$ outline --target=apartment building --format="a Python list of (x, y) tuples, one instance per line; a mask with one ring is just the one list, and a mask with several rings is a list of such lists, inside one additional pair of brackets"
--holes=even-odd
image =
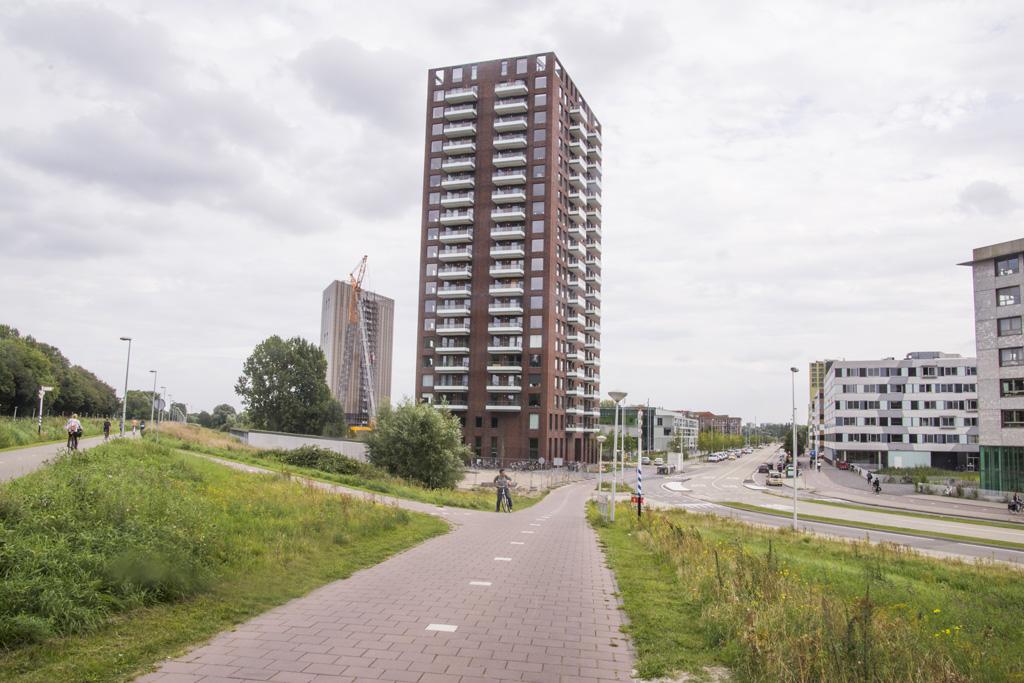
[(952, 469), (976, 469), (978, 457), (977, 359), (937, 352), (914, 352), (899, 360), (892, 358), (867, 361), (832, 360), (825, 377), (824, 394), (824, 453), (829, 460), (897, 467), (931, 466)]
[(808, 420), (807, 450), (817, 452), (823, 447), (824, 427), (824, 387), (826, 375), (832, 360), (811, 361), (808, 368), (809, 388)]
[(1021, 331), (1024, 306), (1022, 302), (1024, 238), (974, 249), (972, 260), (963, 264), (973, 268), (976, 349), (977, 353), (981, 488), (1008, 491), (1024, 491), (1024, 336)]
[[(369, 424), (369, 404), (362, 362), (363, 348), (356, 328), (350, 326), (350, 310), (352, 303), (352, 287), (348, 282), (334, 281), (323, 291), (322, 304), (320, 347), (327, 361), (326, 381), (333, 397), (340, 402), (345, 413), (347, 423), (351, 426)], [(394, 300), (373, 292), (363, 291), (361, 314), (365, 322), (372, 367), (372, 383), (378, 407), (390, 401), (391, 388), (394, 311)]]
[(602, 126), (555, 54), (551, 52), (431, 69), (428, 74), (422, 222), (416, 389), (419, 400), (449, 407), (463, 422), (465, 440), (476, 455), (511, 461), (542, 458), (553, 463), (596, 461), (600, 382)]
[(714, 432), (722, 434), (738, 435), (742, 435), (742, 418), (725, 415), (720, 415), (707, 411), (700, 411), (694, 412), (686, 411), (699, 420), (699, 432)]
[[(621, 408), (619, 416), (621, 431), (627, 436), (637, 438), (641, 437), (639, 414), (643, 413), (642, 437), (639, 442), (645, 452), (658, 451), (677, 451), (678, 447), (675, 441), (677, 435), (681, 436), (683, 448), (688, 452), (696, 452), (699, 427), (699, 420), (686, 411), (670, 410), (658, 407), (643, 407), (627, 406)], [(601, 408), (600, 431), (610, 436), (614, 431), (614, 407)]]

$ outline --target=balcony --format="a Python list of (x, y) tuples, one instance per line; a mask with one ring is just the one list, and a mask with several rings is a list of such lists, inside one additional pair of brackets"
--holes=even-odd
[(442, 207), (449, 208), (455, 208), (468, 207), (473, 205), (474, 196), (474, 192), (449, 192), (442, 196), (440, 203)]
[(591, 206), (586, 209), (586, 215), (589, 222), (600, 223), (602, 220), (602, 216), (601, 212), (599, 208), (595, 206)]
[(586, 281), (593, 284), (601, 284), (601, 278), (599, 274), (591, 272), (586, 275)]
[(521, 166), (525, 166), (527, 162), (525, 153), (518, 152), (495, 154), (493, 160), (494, 166), (501, 168), (507, 168)]
[(602, 189), (602, 179), (599, 177), (591, 175), (587, 175), (588, 190), (591, 192), (600, 192)]
[(598, 177), (602, 174), (602, 165), (600, 160), (588, 160), (587, 166), (588, 170), (593, 176)]
[(502, 315), (520, 315), (524, 312), (520, 303), (505, 303), (493, 303), (489, 305), (488, 310), (489, 314)]
[(438, 254), (439, 260), (443, 262), (466, 262), (472, 260), (472, 251), (470, 247), (452, 247), (441, 249)]
[(494, 148), (503, 150), (508, 149), (515, 149), (527, 147), (527, 139), (525, 135), (499, 135), (494, 138), (493, 143)]
[(587, 132), (586, 127), (583, 123), (575, 123), (570, 126), (568, 130), (569, 134), (573, 137), (577, 137), (581, 138), (585, 140), (587, 136)]
[(578, 314), (570, 314), (566, 316), (566, 322), (572, 324), (583, 324), (585, 321), (583, 317)]
[(566, 284), (570, 287), (575, 288), (581, 291), (585, 289), (585, 285), (581, 278), (575, 277), (569, 277)]
[(600, 367), (600, 358), (595, 356), (591, 357), (585, 358), (585, 364), (592, 367)]
[(448, 107), (444, 111), (444, 118), (450, 121), (471, 119), (477, 117), (477, 107), (470, 104), (468, 105), (460, 105)]
[(443, 133), (445, 137), (451, 138), (475, 136), (477, 132), (477, 126), (475, 122), (469, 121), (461, 121), (448, 124), (443, 127)]
[(584, 329), (588, 332), (596, 333), (600, 333), (601, 329), (600, 325), (596, 321), (590, 320), (592, 321), (587, 322)]
[(568, 193), (568, 199), (572, 208), (584, 208), (587, 202), (586, 195), (583, 190), (573, 190)]
[(507, 282), (491, 285), (488, 290), (489, 294), (494, 295), (523, 295), (524, 289), (522, 282)]
[(468, 266), (452, 266), (448, 267), (439, 268), (438, 275), (439, 279), (444, 280), (467, 280), (471, 279), (471, 268)]
[(487, 385), (487, 391), (495, 393), (516, 393), (521, 392), (523, 386), (516, 384), (500, 384), (496, 385)]
[(439, 346), (434, 349), (435, 353), (440, 354), (468, 354), (469, 352), (468, 344), (461, 342), (455, 344), (444, 346)]
[(525, 257), (525, 250), (523, 244), (515, 245), (492, 246), (490, 250), (490, 256), (497, 258), (521, 258)]
[(571, 120), (576, 123), (582, 123), (587, 121), (587, 115), (585, 111), (582, 107), (577, 106), (569, 108), (569, 116)]
[(525, 170), (513, 170), (511, 171), (497, 171), (492, 174), (492, 183), (497, 186), (520, 185), (524, 185), (527, 179)]
[(583, 225), (586, 221), (586, 216), (585, 212), (581, 209), (569, 209), (567, 213), (570, 220), (579, 225)]
[(494, 91), (496, 97), (501, 98), (523, 96), (528, 93), (528, 88), (525, 80), (513, 80), (502, 83), (496, 84)]
[(575, 350), (566, 353), (567, 360), (573, 360), (577, 361), (582, 362), (584, 358), (583, 352)]
[(472, 241), (472, 230), (467, 228), (460, 229), (447, 229), (442, 231), (439, 236), (440, 241), (445, 244), (467, 243)]
[(433, 370), (437, 373), (449, 373), (453, 374), (464, 373), (469, 373), (469, 363), (468, 360), (463, 364), (439, 365), (434, 367)]
[(492, 277), (522, 277), (526, 274), (522, 263), (497, 263), (490, 266), (489, 273)]
[(469, 189), (475, 187), (475, 176), (471, 174), (460, 174), (458, 175), (448, 175), (443, 178), (441, 182), (441, 187), (447, 190), (452, 190)]
[(568, 145), (568, 149), (571, 154), (585, 156), (588, 150), (586, 145), (581, 139), (571, 139)]
[(497, 189), (492, 192), (492, 200), (496, 203), (518, 203), (523, 204), (526, 200), (526, 196), (525, 189), (521, 188), (513, 188), (511, 189)]
[(470, 325), (467, 323), (459, 323), (455, 324), (442, 324), (437, 326), (436, 329), (437, 334), (442, 335), (468, 335), (470, 332)]
[(586, 173), (587, 169), (587, 164), (585, 159), (580, 156), (572, 156), (569, 158), (568, 165), (570, 170), (581, 175)]
[(583, 299), (577, 296), (571, 296), (567, 301), (567, 305), (570, 307), (581, 310), (584, 308), (585, 304)]
[(468, 392), (468, 384), (455, 383), (449, 384), (443, 384), (439, 383), (434, 386), (435, 391), (440, 392)]
[(442, 212), (440, 216), (440, 223), (443, 225), (459, 225), (472, 224), (474, 219), (473, 209), (466, 210), (451, 210)]
[(587, 188), (587, 180), (585, 176), (580, 174), (569, 175), (568, 180), (569, 185), (575, 189), (580, 190), (585, 192)]
[(586, 315), (591, 316), (598, 317), (601, 315), (601, 311), (600, 307), (595, 304), (587, 303), (585, 310)]
[(600, 342), (595, 339), (589, 339), (584, 344), (585, 348), (593, 350), (597, 350), (601, 348)]
[(520, 206), (507, 206), (494, 208), (491, 212), (491, 218), (495, 221), (524, 221), (526, 217), (525, 207)]
[(570, 245), (568, 249), (570, 255), (574, 254), (580, 258), (586, 258), (586, 250), (582, 242), (578, 241), (573, 241)]
[(574, 387), (565, 391), (566, 396), (571, 396), (580, 398), (584, 397), (585, 393), (582, 387)]
[(594, 130), (587, 133), (587, 138), (588, 142), (592, 145), (602, 145), (602, 137), (599, 131)]
[(487, 348), (489, 353), (515, 353), (517, 354), (522, 352), (521, 340), (514, 342), (510, 340), (505, 342), (505, 345), (489, 345)]
[[(601, 254), (602, 248), (600, 241), (593, 239), (589, 239), (586, 244), (587, 249)], [(593, 231), (599, 239), (601, 234), (600, 229), (596, 227), (592, 228), (588, 225), (587, 229), (588, 233)]]
[(585, 276), (587, 271), (586, 266), (582, 261), (576, 260), (570, 260), (568, 263), (568, 268), (572, 271), (576, 273), (581, 276)]
[(449, 154), (471, 154), (476, 152), (476, 144), (474, 140), (470, 139), (457, 139), (442, 144), (442, 152)]
[(492, 228), (490, 232), (490, 236), (495, 239), (525, 239), (525, 228), (521, 225), (511, 224), (509, 225), (499, 225)]
[(579, 333), (572, 332), (566, 335), (566, 341), (570, 343), (579, 343), (583, 341), (583, 336)]
[(441, 318), (460, 317), (458, 318), (467, 317), (470, 315), (470, 309), (468, 300), (464, 303), (450, 303), (450, 304), (437, 307), (436, 312), (437, 317)]
[(571, 406), (565, 408), (565, 412), (568, 414), (583, 416), (587, 415), (587, 411), (583, 407)]
[(444, 402), (437, 402), (433, 403), (434, 407), (438, 409), (446, 409), (452, 412), (468, 411), (468, 407), (463, 396), (463, 398), (458, 399), (459, 402), (454, 403)]
[(521, 407), (518, 403), (506, 400), (500, 400), (502, 401), (488, 399), (484, 409), (490, 412), (521, 412)]
[(450, 173), (463, 173), (475, 170), (475, 158), (471, 156), (465, 156), (461, 157), (455, 157), (445, 158), (442, 162), (441, 169)]
[(472, 87), (456, 88), (450, 89), (445, 92), (444, 99), (447, 104), (456, 104), (470, 102), (476, 102), (478, 98), (477, 86), (470, 86)]
[(586, 197), (588, 205), (593, 208), (600, 208), (601, 204), (601, 194), (598, 192), (587, 192)]
[(526, 98), (520, 99), (509, 99), (499, 100), (494, 103), (494, 112), (496, 115), (503, 116), (518, 114), (525, 114), (528, 110), (528, 104)]
[(440, 298), (450, 298), (459, 297), (463, 298), (471, 296), (471, 289), (469, 285), (451, 285), (438, 288), (437, 295)]
[(523, 331), (523, 326), (521, 322), (517, 323), (509, 321), (495, 322), (497, 321), (491, 321), (487, 328), (489, 333), (494, 334), (521, 334)]
[(601, 297), (600, 291), (592, 289), (587, 289), (585, 293), (586, 298), (591, 301), (600, 301)]
[(494, 120), (493, 127), (495, 131), (500, 133), (518, 131), (525, 131), (529, 125), (526, 116), (509, 116), (507, 117), (499, 117)]
[(506, 364), (508, 361), (504, 361), (494, 364), (490, 364), (486, 366), (487, 372), (492, 374), (515, 373), (521, 373), (523, 368), (519, 365), (512, 365)]
[(569, 236), (581, 242), (585, 242), (587, 237), (586, 232), (586, 228), (584, 224), (577, 224), (568, 226), (568, 232)]
[(602, 157), (601, 147), (597, 146), (593, 146), (588, 148), (588, 159), (595, 160), (600, 160)]

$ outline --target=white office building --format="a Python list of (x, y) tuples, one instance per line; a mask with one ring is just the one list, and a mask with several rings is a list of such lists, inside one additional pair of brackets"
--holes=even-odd
[(824, 453), (828, 460), (896, 467), (934, 466), (949, 469), (977, 469), (979, 448), (978, 439), (977, 359), (936, 352), (915, 352), (900, 360), (892, 358), (868, 361), (831, 360), (825, 377), (824, 394)]

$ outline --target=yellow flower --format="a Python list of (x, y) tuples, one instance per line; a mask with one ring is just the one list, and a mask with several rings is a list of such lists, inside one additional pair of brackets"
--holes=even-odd
[(934, 615), (935, 614), (939, 614), (941, 611), (941, 610), (937, 608), (933, 610)]

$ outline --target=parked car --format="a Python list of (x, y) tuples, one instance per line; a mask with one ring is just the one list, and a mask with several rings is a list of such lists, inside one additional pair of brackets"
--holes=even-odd
[(642, 460), (641, 461), (643, 465), (650, 465), (651, 461), (649, 457), (647, 456), (642, 456)]
[(839, 461), (837, 462), (836, 463), (836, 468), (842, 470), (848, 470), (850, 469), (850, 465), (848, 462), (844, 461)]
[(771, 469), (771, 465), (768, 463), (763, 463), (758, 466), (757, 472), (760, 473), (766, 473), (764, 474), (770, 473)]
[(780, 472), (770, 472), (766, 480), (766, 485), (771, 486), (782, 486), (782, 478)]
[(662, 458), (658, 457), (659, 458), (655, 458), (653, 464), (656, 466), (660, 466), (664, 465), (664, 461)]

